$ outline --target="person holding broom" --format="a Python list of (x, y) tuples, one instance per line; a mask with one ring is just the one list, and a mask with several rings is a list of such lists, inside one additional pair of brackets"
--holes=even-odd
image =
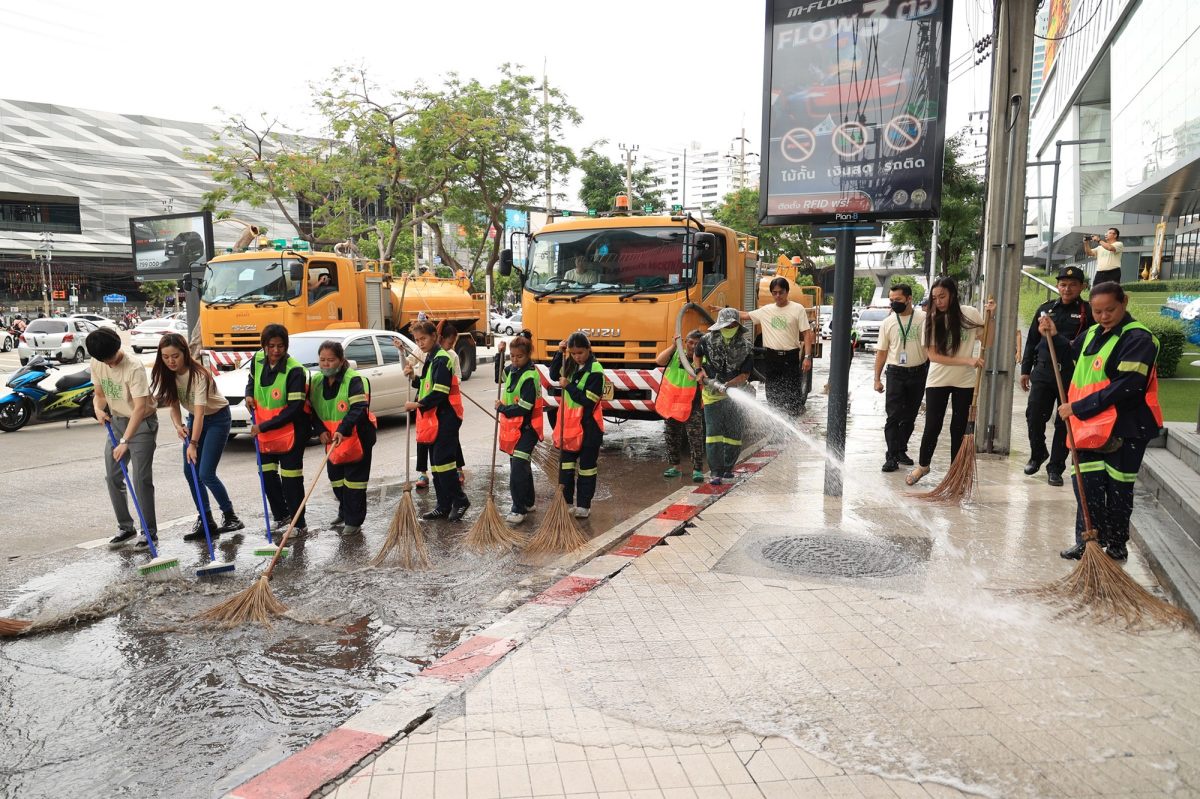
[(706, 432), (706, 447), (712, 485), (721, 485), (723, 480), (733, 478), (733, 470), (741, 451), (744, 419), (741, 410), (728, 396), (729, 389), (746, 383), (753, 368), (753, 342), (748, 332), (740, 325), (738, 309), (726, 307), (722, 309), (696, 349), (694, 363), (702, 390), (702, 399)]
[[(179, 333), (166, 333), (160, 341), (151, 374), (151, 385), (157, 405), (168, 408), (177, 434), (184, 443), (184, 475), (190, 489), (189, 494), (197, 504), (198, 517), (191, 531), (183, 536), (184, 541), (205, 541), (205, 520), (212, 535), (217, 536), (243, 529), (244, 525), (236, 514), (227, 490), (216, 472), (225, 448), (232, 422), (228, 402), (218, 389), (210, 373), (193, 358), (187, 342)], [(222, 523), (218, 526), (213, 518), (209, 493), (222, 511)], [(200, 487), (194, 485), (193, 474), (197, 475)], [(189, 413), (185, 424), (182, 414), (185, 409)]]
[(454, 375), (451, 358), (439, 345), (436, 326), (428, 321), (414, 323), (409, 330), (425, 357), (421, 376), (416, 378), (413, 360), (407, 360), (404, 371), (418, 390), (417, 400), (406, 402), (405, 410), (417, 413), (417, 443), (429, 444), (429, 457), (437, 503), (435, 508), (421, 515), (424, 520), (448, 519), (460, 522), (470, 505), (459, 480), (457, 459), (460, 452), (459, 432), (463, 417), (463, 408), (458, 379)]
[(1068, 402), (1060, 406), (1057, 414), (1070, 425), (1080, 464), (1073, 483), (1079, 508), (1076, 516), (1075, 545), (1059, 554), (1066, 559), (1081, 559), (1085, 545), (1081, 537), (1086, 525), (1079, 491), (1082, 482), (1089, 512), (1101, 546), (1113, 560), (1126, 560), (1135, 481), (1149, 441), (1157, 436), (1164, 420), (1158, 403), (1156, 361), (1160, 343), (1144, 324), (1136, 321), (1127, 311), (1127, 296), (1119, 283), (1108, 282), (1094, 286), (1089, 296), (1095, 324), (1072, 345), (1049, 314), (1039, 320), (1039, 332), (1052, 339), (1059, 360), (1073, 359), (1075, 365), (1068, 393)]
[[(912, 486), (930, 472), (930, 466), (943, 426), (948, 404), (952, 407), (950, 436), (951, 462), (957, 454), (966, 431), (976, 382), (976, 370), (983, 367), (983, 359), (973, 354), (979, 333), (984, 324), (983, 316), (973, 307), (960, 305), (956, 280), (946, 275), (935, 281), (931, 289), (931, 300), (922, 333), (922, 338), (930, 364), (926, 382), (926, 420), (921, 442), (918, 463), (905, 478), (906, 485)], [(989, 300), (989, 309), (994, 309), (994, 301)]]
[(605, 380), (602, 366), (594, 357), (587, 334), (577, 331), (561, 342), (550, 366), (550, 380), (558, 383), (562, 390), (561, 401), (554, 431), (554, 443), (562, 452), (559, 470), (559, 480), (566, 503), (574, 505), (573, 515), (577, 518), (589, 517), (598, 477), (598, 459), (604, 432), (604, 423), (601, 404)]
[[(509, 524), (519, 524), (534, 510), (536, 498), (531, 464), (532, 452), (543, 437), (543, 401), (539, 375), (531, 360), (532, 343), (528, 331), (522, 331), (507, 348), (511, 364), (504, 369), (502, 396), (496, 402), (496, 409), (499, 416), (499, 449), (510, 455), (510, 490), (512, 502), (510, 511), (504, 520)], [(501, 341), (497, 346), (501, 359), (506, 349), (505, 342)]]
[(656, 364), (665, 369), (655, 403), (655, 411), (664, 418), (669, 467), (662, 475), (667, 478), (679, 477), (681, 473), (678, 468), (685, 446), (689, 450), (693, 482), (703, 482), (704, 442), (704, 426), (703, 407), (697, 382), (683, 366), (683, 359), (694, 360), (696, 348), (702, 337), (700, 330), (692, 330), (683, 342), (683, 352), (673, 343), (657, 355)]
[(253, 415), (254, 423), (248, 433), (257, 438), (261, 453), (263, 481), (276, 530), (285, 529), (300, 509), (293, 534), (302, 535), (307, 532), (306, 521), (301, 505), (304, 495), (303, 456), (309, 433), (307, 422), (308, 370), (288, 354), (289, 333), (283, 325), (274, 323), (265, 327), (260, 338), (262, 349), (255, 354), (251, 362), (245, 403)]
[[(458, 331), (453, 325), (443, 322), (437, 333), (438, 343), (442, 350), (450, 360), (454, 377), (461, 382), (462, 378), (461, 365), (459, 356), (455, 349), (458, 338)], [(419, 474), (415, 487), (423, 491), (429, 488), (428, 464), (430, 445), (418, 443), (417, 448), (417, 470)], [(465, 461), (460, 447), (456, 457), (456, 462), (458, 470), (458, 478), (461, 484), (466, 481), (463, 471)], [(394, 343), (398, 349), (403, 349), (399, 343)]]
[(326, 340), (319, 346), (318, 363), (322, 376), (310, 386), (309, 400), (314, 427), (320, 430), (320, 443), (332, 448), (327, 464), (327, 474), (338, 504), (338, 513), (331, 526), (345, 537), (360, 534), (367, 513), (366, 491), (370, 476), (372, 451), (376, 441), (377, 420), (369, 408), (370, 392), (368, 379), (350, 368), (341, 342)]

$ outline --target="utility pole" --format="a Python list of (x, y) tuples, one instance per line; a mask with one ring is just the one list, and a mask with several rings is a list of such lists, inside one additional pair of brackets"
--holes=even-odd
[(552, 205), (552, 169), (550, 151), (550, 116), (548, 98), (548, 81), (546, 69), (546, 61), (544, 58), (543, 73), (543, 87), (544, 141), (545, 171), (545, 207), (548, 223), (551, 219), (552, 215), (551, 209)]
[(53, 304), (52, 256), (53, 246), (53, 234), (48, 230), (44, 230), (41, 235), (42, 239), (43, 260), (45, 261), (47, 290), (46, 295), (46, 307), (45, 312), (47, 316), (52, 316)]
[(928, 287), (930, 290), (937, 274), (937, 261), (938, 247), (940, 235), (940, 219), (936, 217), (933, 221), (933, 228), (930, 253), (928, 276)]
[(626, 193), (632, 206), (633, 201), (632, 172), (632, 168), (633, 164), (636, 159), (636, 153), (639, 149), (639, 145), (635, 144), (627, 146), (622, 143), (618, 147), (624, 154), (626, 169)]
[(999, 0), (996, 17), (997, 46), (993, 49), (994, 64), (989, 119), (985, 244), (981, 256), (985, 261), (985, 289), (983, 299), (995, 298), (997, 305), (993, 340), (988, 350), (980, 396), (979, 418), (983, 423), (983, 435), (976, 440), (981, 451), (1009, 454), (1012, 429), (1012, 406), (1015, 371), (1015, 337), (1017, 332), (1020, 267), (1024, 238), (1023, 203), (1016, 199), (1025, 196), (1030, 97), (1036, 4), (1018, 0)]

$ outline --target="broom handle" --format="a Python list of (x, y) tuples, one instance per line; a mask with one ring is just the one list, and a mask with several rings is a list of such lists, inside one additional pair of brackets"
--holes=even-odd
[(202, 501), (201, 487), (195, 462), (191, 461), (187, 458), (187, 449), (190, 448), (190, 439), (185, 441), (185, 448), (184, 459), (190, 467), (192, 477), (192, 481), (198, 510), (203, 520), (203, 526), (210, 562), (215, 562), (215, 554), (208, 522), (208, 514), (203, 510)]
[[(1076, 447), (1071, 423), (1069, 419), (1064, 419), (1067, 443), (1072, 457), (1075, 485), (1079, 493), (1080, 506), (1085, 522), (1084, 540), (1090, 540), (1086, 537), (1089, 531), (1094, 539), (1095, 533), (1087, 503), (1086, 496), (1081, 477), (1079, 456)], [(1055, 377), (1059, 398), (1060, 405), (1070, 405), (1060, 372), (1054, 343), (1049, 334), (1043, 333), (1048, 348)]]
[[(500, 414), (497, 412), (495, 419), (494, 436), (491, 460), (491, 478), (489, 486), (489, 497), (494, 490), (498, 443), (498, 435), (500, 423)], [(499, 378), (497, 392), (497, 401), (502, 400), (502, 393), (504, 385), (504, 352), (499, 352)]]
[[(493, 420), (497, 419), (496, 414), (470, 396), (460, 390), (460, 397), (464, 398)], [(418, 358), (422, 364), (424, 360), (423, 354), (413, 352), (407, 345), (402, 342), (402, 344), (408, 352)]]
[(316, 487), (333, 451), (331, 447), (325, 454), (316, 474), (300, 504), (295, 512), (287, 529), (281, 539), (275, 554), (272, 558), (264, 574), (269, 580), (274, 568), (281, 557), (289, 537), (294, 529), (299, 517)]
[[(143, 535), (147, 543), (152, 558), (158, 558), (157, 549), (148, 529), (143, 512), (135, 491), (129, 474), (123, 460), (118, 460), (117, 462), (123, 475), (126, 487), (142, 526)], [(114, 450), (119, 446), (110, 422), (106, 420), (104, 423), (111, 446)]]
[[(993, 311), (987, 310), (985, 317), (985, 322), (981, 342), (980, 358), (986, 360), (993, 316)], [(970, 411), (970, 422), (973, 423), (975, 419), (979, 393), (984, 367), (976, 367), (976, 378)], [(988, 298), (990, 303), (992, 298)]]
[[(271, 519), (268, 508), (268, 502), (265, 484), (265, 479), (262, 468), (262, 462), (261, 451), (258, 436), (253, 436), (256, 456), (257, 470), (263, 507), (264, 521), (266, 529), (266, 538), (269, 544), (273, 544), (273, 540), (271, 528)], [(251, 425), (256, 424), (255, 417), (255, 411), (251, 410), (250, 415)]]

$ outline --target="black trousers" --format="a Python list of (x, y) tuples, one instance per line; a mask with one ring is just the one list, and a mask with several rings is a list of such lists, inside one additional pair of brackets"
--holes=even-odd
[(952, 416), (950, 428), (951, 438), (951, 462), (956, 457), (968, 424), (969, 411), (974, 389), (953, 387), (934, 387), (926, 389), (926, 420), (920, 448), (919, 463), (922, 467), (929, 468), (943, 426), (947, 405), (952, 405)]
[(366, 491), (370, 476), (373, 446), (364, 446), (364, 455), (359, 461), (337, 465), (331, 462), (327, 463), (327, 474), (339, 506), (339, 515), (348, 526), (361, 526), (365, 520), (367, 506)]
[[(275, 522), (289, 522), (302, 503), (305, 492), (303, 469), (303, 457), (306, 444), (306, 436), (298, 432), (293, 448), (286, 453), (276, 454), (262, 453), (262, 472), (268, 501)], [(296, 523), (297, 528), (307, 526), (305, 514), (301, 513)]]
[[(1056, 384), (1038, 381), (1031, 383), (1027, 401), (1026, 416), (1029, 443), (1031, 448), (1031, 458), (1041, 461), (1048, 459), (1047, 472), (1061, 475), (1065, 470), (1068, 453), (1065, 424), (1056, 412), (1059, 402), (1059, 397)], [(1046, 445), (1046, 424), (1053, 417), (1054, 429), (1051, 447), (1048, 452)]]
[(666, 419), (664, 425), (668, 453), (667, 460), (673, 466), (678, 466), (681, 460), (681, 455), (686, 449), (689, 453), (693, 471), (703, 471), (705, 440), (703, 408), (697, 404), (693, 407), (692, 414), (686, 422), (681, 422), (675, 419)]
[(573, 504), (583, 508), (589, 508), (595, 493), (598, 475), (598, 460), (600, 445), (585, 446), (578, 452), (563, 451), (559, 473), (559, 481), (563, 488), (565, 498), (568, 504)]
[(795, 415), (803, 411), (807, 398), (804, 392), (804, 382), (801, 370), (801, 349), (782, 351), (765, 349), (760, 351), (755, 366), (765, 380), (767, 402), (787, 414)]
[(436, 497), (436, 508), (448, 513), (452, 508), (469, 504), (459, 479), (458, 460), (461, 453), (457, 426), (447, 430), (443, 421), (437, 436), (429, 447), (430, 466)]
[[(428, 471), (428, 462), (431, 445), (418, 443), (417, 446), (417, 460), (416, 467), (418, 472), (423, 473)], [(462, 453), (461, 446), (459, 446), (456, 461), (458, 468), (461, 469), (465, 466), (465, 460)]]
[(1073, 482), (1077, 503), (1075, 534), (1076, 542), (1081, 541), (1085, 525), (1079, 495), (1079, 480), (1081, 476), (1091, 519), (1101, 545), (1124, 544), (1128, 541), (1130, 520), (1134, 501), (1134, 484), (1148, 444), (1147, 439), (1125, 439), (1118, 451), (1108, 454), (1087, 450), (1079, 450), (1081, 474)]
[(521, 434), (510, 457), (510, 479), (511, 513), (526, 513), (535, 507), (536, 497), (531, 462), (531, 454), (538, 443), (537, 434), (531, 429), (526, 429)]
[(917, 366), (887, 365), (886, 370), (885, 409), (886, 417), (884, 435), (887, 449), (886, 460), (892, 460), (906, 453), (925, 390), (925, 384), (928, 372), (928, 362)]

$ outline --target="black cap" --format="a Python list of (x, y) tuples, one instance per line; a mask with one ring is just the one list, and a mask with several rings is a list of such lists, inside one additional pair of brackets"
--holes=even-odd
[(1061, 269), (1058, 274), (1056, 280), (1062, 280), (1066, 279), (1079, 281), (1081, 284), (1086, 282), (1085, 273), (1080, 268), (1073, 266), (1068, 266)]

